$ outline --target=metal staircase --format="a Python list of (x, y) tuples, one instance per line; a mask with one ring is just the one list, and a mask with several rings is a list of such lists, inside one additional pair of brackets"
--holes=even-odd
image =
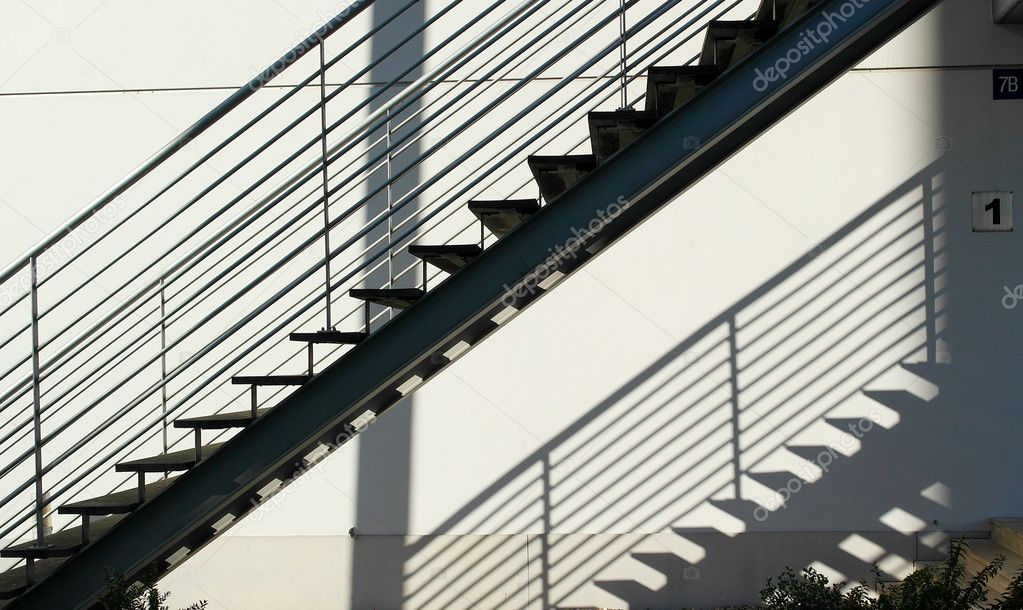
[[(328, 61), (325, 41), (373, 2), (356, 2), (0, 275), (5, 287), (27, 276), (23, 292), (1, 304), (6, 372), (0, 377), (0, 445), (3, 451), (0, 533), (9, 543), (0, 555), (23, 562), (0, 575), (0, 597), (16, 608), (79, 608), (94, 604), (108, 567), (132, 576), (152, 568), (164, 574), (362, 430), (368, 417), (379, 416), (781, 118), (933, 6), (937, 0), (764, 0), (758, 5), (720, 0), (606, 3), (594, 0), (495, 2), (467, 7), (455, 0), (340, 85), (328, 84), (329, 71), (383, 28), (394, 27), (419, 0), (410, 1)], [(428, 29), (449, 22), (451, 34), (363, 101), (339, 97), (363, 76)], [(261, 110), (243, 114), (278, 73), (317, 59), (313, 72)], [(569, 129), (586, 121), (590, 154), (526, 155), (564, 142)], [(293, 120), (263, 144), (252, 145), (252, 129), (277, 112)], [(585, 42), (598, 49), (552, 84), (542, 80)], [(168, 182), (158, 174), (194, 143), (205, 152)], [(245, 151), (233, 169), (207, 174), (217, 156), (235, 143)], [(167, 215), (157, 206), (194, 181), (198, 191)], [(104, 261), (73, 283), (66, 276), (90, 253)], [(525, 161), (534, 184), (509, 187), (509, 176)], [(307, 121), (320, 127), (295, 151), (293, 132)], [(310, 86), (318, 88), (319, 101), (299, 113), (293, 107)], [(82, 230), (115, 205), (117, 213), (81, 239)], [(643, 94), (632, 101), (627, 89), (636, 79), (646, 83)], [(451, 81), (467, 87), (454, 96), (438, 87)], [(224, 119), (241, 113), (238, 129), (223, 131)], [(275, 165), (269, 173), (251, 168), (256, 159)], [(439, 169), (434, 155), (441, 150), (453, 160)], [(618, 110), (596, 109), (619, 96)], [(519, 193), (538, 188), (541, 201)], [(65, 514), (61, 528), (47, 526)]]

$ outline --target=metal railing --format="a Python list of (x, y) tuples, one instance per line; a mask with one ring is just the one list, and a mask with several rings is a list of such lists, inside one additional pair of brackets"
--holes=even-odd
[[(565, 152), (586, 142), (574, 133), (587, 112), (620, 98), (619, 107), (632, 107), (627, 89), (652, 64), (690, 58), (707, 23), (748, 8), (743, 0), (629, 0), (495, 0), (484, 5), (453, 0), (411, 29), (403, 22), (426, 11), (419, 0), (408, 1), (334, 55), (328, 52), (327, 38), (353, 21), (373, 0), (358, 0), (0, 273), (0, 346), (4, 347), (0, 368), (0, 539), (32, 538), (42, 544), (56, 504), (115, 490), (131, 482), (112, 473), (110, 465), (145, 450), (172, 452), (189, 438), (173, 436), (170, 421), (186, 413), (214, 414), (244, 405), (249, 391), (231, 390), (229, 375), (252, 369), (273, 373), (304, 365), (305, 348), (287, 348), (284, 333), (323, 320), (323, 328), (373, 329), (391, 315), (353, 302), (345, 289), (357, 286), (428, 285), (428, 269), (402, 253), (405, 245), (425, 237), (433, 243), (488, 241), (461, 204), (476, 196), (504, 197), (535, 191), (524, 165), (525, 155), (554, 144)], [(283, 72), (311, 67), (310, 75), (285, 88), (265, 87)], [(384, 49), (356, 71), (344, 62), (374, 42)], [(313, 364), (328, 365), (346, 346), (323, 349)], [(270, 406), (284, 395), (283, 388), (261, 397)], [(426, 32), (438, 40), (426, 49)]]

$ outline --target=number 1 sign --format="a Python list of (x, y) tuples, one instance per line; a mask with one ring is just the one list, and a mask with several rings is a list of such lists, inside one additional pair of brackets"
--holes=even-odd
[(973, 192), (972, 197), (972, 220), (974, 232), (1004, 232), (1013, 230), (1013, 215), (1012, 192)]

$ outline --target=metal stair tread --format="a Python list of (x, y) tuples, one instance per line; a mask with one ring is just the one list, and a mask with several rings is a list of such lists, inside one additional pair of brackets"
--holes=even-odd
[[(96, 497), (64, 504), (58, 508), (58, 513), (97, 516), (128, 513), (140, 506), (137, 487), (132, 488)], [(161, 493), (172, 485), (176, 481), (176, 477), (169, 477), (165, 479), (160, 479), (145, 486), (145, 498), (149, 499)]]
[(276, 386), (285, 386), (302, 385), (312, 378), (308, 375), (268, 375), (264, 376), (238, 376), (232, 377), (232, 384), (237, 385)]
[(475, 200), (468, 203), (468, 208), (484, 225), (488, 229), (499, 238), (506, 235), (524, 222), (541, 208), (536, 199), (512, 199), (510, 200)]
[[(76, 526), (45, 536), (44, 540), (49, 546), (45, 548), (35, 548), (35, 541), (27, 542), (0, 550), (0, 556), (8, 558), (23, 558), (48, 559), (71, 556), (84, 547), (82, 540), (82, 526)], [(106, 533), (124, 517), (123, 515), (115, 515), (90, 522), (90, 534), (93, 539)]]
[[(175, 420), (173, 424), (175, 428), (209, 430), (219, 430), (233, 428), (244, 428), (254, 420), (250, 409), (244, 411), (228, 412), (205, 416), (182, 418)], [(257, 417), (262, 416), (271, 409), (262, 408), (257, 410)]]
[(364, 332), (351, 332), (332, 330), (320, 330), (312, 332), (294, 332), (289, 335), (290, 341), (318, 344), (327, 344), (338, 345), (357, 344), (369, 336)]
[(425, 295), (425, 291), (417, 288), (382, 288), (380, 289), (351, 289), (349, 294), (352, 298), (367, 301), (388, 307), (405, 308), (410, 306)]
[[(114, 469), (118, 472), (144, 472), (151, 473), (158, 472), (187, 470), (197, 464), (194, 447), (190, 449), (117, 463)], [(220, 448), (225, 443), (218, 443), (203, 446), (203, 455), (207, 456)]]
[(455, 244), (427, 245), (415, 244), (408, 247), (408, 253), (449, 273), (454, 273), (477, 258), (482, 252), (482, 248), (476, 244)]

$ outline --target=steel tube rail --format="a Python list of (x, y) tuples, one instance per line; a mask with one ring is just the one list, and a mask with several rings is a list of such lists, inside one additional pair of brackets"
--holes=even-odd
[[(123, 359), (127, 357), (128, 356), (122, 356), (122, 362), (123, 360)], [(521, 36), (516, 40), (519, 40), (523, 37)], [(510, 47), (512, 45), (507, 45), (506, 48)], [(63, 396), (59, 398), (57, 399), (63, 398)], [(514, 44), (514, 43), (515, 42), (511, 43)], [(66, 392), (65, 395), (66, 397)], [(135, 351), (137, 351), (136, 349)], [(489, 61), (488, 62), (489, 64)]]
[[(322, 266), (322, 261), (307, 270), (268, 300), (237, 322), (219, 337), (200, 349), (200, 353), (193, 355), (186, 364), (180, 368), (185, 368), (207, 354), (266, 309), (271, 303), (275, 302), (308, 278)], [(554, 92), (561, 89), (574, 78), (593, 65), (610, 51), (615, 45), (610, 45), (569, 77), (562, 80), (551, 92), (504, 124), (498, 132), (502, 131), (510, 125), (521, 119), (524, 114), (530, 111)], [(318, 233), (306, 241), (283, 260), (250, 283), (245, 289), (249, 289), (273, 274), (275, 270), (291, 259), (310, 245), (320, 238)], [(485, 144), (477, 144), (471, 151), (465, 154), (446, 168), (439, 174), (416, 189), (413, 196), (417, 196), (430, 185), (436, 182), (440, 177), (459, 165), (481, 148)], [(332, 257), (343, 251), (382, 222), (383, 218), (379, 218), (361, 230), (344, 244), (332, 252)], [(132, 401), (97, 429), (102, 429), (132, 409), (141, 402), (140, 398)], [(234, 366), (242, 358), (253, 350), (254, 345), (244, 349), (241, 354), (235, 356), (216, 373), (217, 377), (227, 371), (229, 367)], [(570, 51), (570, 47), (548, 61), (523, 81), (526, 83)], [(584, 40), (603, 27), (616, 17), (616, 11), (590, 29), (579, 39)], [(664, 13), (670, 4), (668, 3), (631, 30), (639, 31), (654, 19)], [(284, 324), (292, 322), (299, 316), (312, 307), (312, 303), (307, 303), (274, 330), (275, 333), (280, 331)], [(75, 446), (68, 450), (48, 466), (48, 470), (79, 449), (84, 443), (80, 440)], [(177, 375), (177, 369), (168, 374), (168, 379), (156, 384), (142, 393), (143, 398)], [(168, 410), (168, 415), (174, 412), (199, 390), (195, 390), (184, 399)], [(208, 320), (231, 304), (227, 303), (218, 308), (205, 319)], [(412, 198), (405, 198), (405, 201), (395, 207), (392, 214), (408, 203)], [(487, 109), (474, 118), (474, 122), (483, 114), (492, 110), (496, 103), (492, 103)], [(272, 335), (261, 337), (257, 344), (267, 341)], [(635, 0), (631, 0), (629, 4), (634, 4)], [(205, 324), (205, 320), (197, 325)], [(338, 219), (331, 223), (336, 224)], [(134, 440), (130, 438), (127, 442)]]
[[(320, 106), (316, 104), (272, 137), (230, 170), (218, 178), (198, 195), (194, 197), (168, 218), (164, 220), (164, 224), (176, 218), (182, 213), (217, 188), (225, 183), (227, 179), (268, 149), (307, 118), (317, 112)], [(384, 54), (352, 77), (328, 96), (327, 101), (332, 100), (370, 70), (398, 50), (409, 40), (423, 31), (435, 20), (442, 16), (462, 0), (458, 0), (447, 7)], [(207, 218), (206, 223), (218, 218), (281, 170), (295, 160), (304, 152), (317, 142), (314, 140), (294, 154), (234, 199)], [(190, 239), (199, 233), (198, 227), (180, 239), (152, 264), (160, 261), (169, 256), (171, 252), (184, 245)], [(107, 296), (100, 300), (100, 304), (105, 303), (143, 275), (144, 271), (140, 271)], [(105, 270), (126, 257), (129, 252), (123, 252), (103, 269)], [(142, 238), (141, 243), (155, 235), (163, 225), (161, 224)], [(65, 330), (73, 327), (84, 319), (84, 315), (65, 327)], [(62, 330), (42, 347), (46, 347), (66, 331)], [(355, 47), (354, 45), (334, 59), (338, 60)], [(319, 70), (306, 80), (310, 83), (320, 72)], [(372, 97), (378, 96), (379, 92)]]
[[(390, 241), (389, 246), (391, 246), (395, 243), (400, 243), (401, 239), (403, 239), (408, 236), (411, 232), (406, 232), (400, 237), (396, 237), (394, 240)], [(335, 250), (335, 251), (332, 256), (335, 256), (345, 249), (347, 246), (346, 247), (339, 250)], [(184, 400), (176, 405), (175, 405), (174, 409), (176, 409), (180, 406), (184, 404)], [(307, 311), (309, 307), (305, 307), (304, 306), (303, 311)], [(433, 217), (431, 214), (431, 216), (423, 221), (428, 220)], [(194, 393), (190, 395), (194, 397)], [(315, 269), (319, 267), (318, 266), (313, 268)], [(439, 213), (440, 209), (436, 211)], [(189, 399), (188, 398), (187, 396), (185, 400)], [(390, 215), (388, 215), (388, 218), (390, 218)], [(351, 275), (347, 276), (351, 278)], [(418, 225), (416, 226), (420, 226), (422, 225)], [(245, 353), (249, 353), (251, 352), (247, 352)], [(301, 315), (301, 313), (298, 314)], [(378, 257), (380, 256), (379, 254)]]
[[(163, 274), (161, 278), (151, 281), (87, 330), (83, 332), (43, 365), (44, 369), (50, 368), (58, 360), (73, 350), (73, 346), (79, 346), (78, 354), (88, 346), (85, 342), (89, 337), (118, 316), (156, 287), (161, 279), (169, 283), (180, 278), (191, 259), (206, 251), (211, 246), (218, 247), (224, 244), (223, 235), (235, 235), (242, 223), (258, 211), (264, 211), (271, 200), (281, 200), (314, 176), (320, 162), (312, 161), (269, 194), (237, 216), (214, 235), (206, 239), (172, 264)], [(455, 55), (460, 59), (472, 51), (481, 48), (493, 33), (497, 32), (520, 13), (538, 2), (548, 0), (525, 0), (511, 13), (503, 17), (501, 21), (489, 28), (486, 35), (462, 47)], [(419, 88), (431, 89), (440, 81), (430, 81), (454, 63), (451, 58), (408, 87), (403, 94), (385, 103), (386, 107), (406, 98)], [(307, 146), (271, 171), (266, 179), (292, 162), (305, 150), (318, 142), (318, 138), (314, 138)], [(455, 34), (463, 33), (470, 25), (489, 12), (484, 10)], [(252, 187), (241, 194), (229, 205), (233, 205), (253, 192), (256, 187)], [(1, 401), (10, 397), (10, 391), (0, 397)], [(349, 134), (349, 138), (355, 138), (350, 134), (360, 132), (358, 128)], [(20, 385), (24, 386), (28, 379), (23, 379)], [(494, 5), (499, 4), (505, 0), (498, 0)], [(339, 125), (339, 120), (331, 129)], [(61, 366), (65, 361), (55, 366)], [(445, 42), (453, 39), (454, 35)]]
[(44, 238), (23, 255), (0, 272), (0, 283), (6, 282), (29, 263), (32, 258), (37, 258), (94, 214), (107, 205), (185, 146), (274, 79), (285, 70), (368, 7), (375, 0), (354, 0), (347, 8), (242, 87), (180, 134), (127, 176), (72, 217), (61, 227)]
[[(217, 179), (213, 184), (204, 189), (202, 193), (191, 200), (179, 209), (167, 219), (163, 222), (165, 223), (175, 218), (202, 198), (224, 183), (228, 177), (250, 162), (304, 120), (317, 111), (319, 105), (314, 105), (312, 108), (295, 120), (288, 126), (279, 132), (262, 146), (233, 168), (226, 174)], [(377, 65), (399, 49), (406, 43), (417, 35), (421, 33), (431, 24), (445, 14), (462, 0), (456, 0), (413, 32), (400, 42), (395, 45), (388, 51), (350, 79), (348, 82), (341, 86), (328, 97), (328, 101), (340, 94), (342, 90), (350, 86), (360, 77), (366, 74), (373, 66)], [(263, 180), (254, 187), (236, 198), (213, 215), (212, 218), (218, 217), (243, 199), (266, 180)], [(100, 304), (107, 302), (122, 290), (140, 277), (142, 273), (138, 273), (100, 301)], [(181, 239), (153, 263), (154, 264), (167, 256), (174, 250), (183, 245), (189, 239), (197, 234), (197, 231), (192, 231), (186, 237)], [(333, 65), (353, 49), (360, 43), (365, 41), (373, 32), (370, 32), (362, 37), (359, 42), (350, 46), (331, 61), (327, 68)], [(44, 349), (46, 347), (65, 332), (84, 319), (84, 314), (60, 331), (43, 345)], [(391, 16), (376, 28), (372, 31), (377, 31), (411, 6), (421, 0), (412, 0), (399, 11)], [(295, 155), (264, 178), (268, 180), (271, 176), (291, 162), (302, 152)], [(124, 252), (104, 267), (104, 270), (108, 268), (125, 257), (131, 249), (128, 252)], [(159, 231), (160, 226), (150, 231), (139, 243), (146, 241)], [(304, 84), (307, 84), (316, 78), (319, 73), (319, 69), (314, 74), (307, 78)], [(301, 85), (293, 89), (289, 95), (296, 93)], [(171, 188), (167, 187), (157, 195), (157, 197)], [(66, 300), (71, 295), (66, 295), (60, 302)], [(9, 395), (5, 394), (0, 400), (5, 400)], [(94, 274), (94, 276), (85, 282), (91, 281), (98, 274)], [(236, 137), (241, 134), (241, 130), (232, 137)], [(111, 229), (111, 231), (115, 230), (120, 224)], [(24, 360), (18, 364), (23, 364), (28, 360)], [(24, 379), (20, 385), (25, 386)], [(54, 305), (49, 309), (51, 310), (58, 305)], [(283, 104), (283, 98), (278, 102)], [(9, 371), (2, 376), (5, 376), (12, 371)], [(379, 92), (373, 95), (374, 99)], [(74, 290), (80, 289), (83, 284)], [(441, 47), (447, 43), (441, 43)], [(182, 174), (178, 180), (184, 177)]]
[[(304, 242), (299, 248), (264, 272), (258, 279), (251, 283), (243, 290), (218, 307), (190, 329), (177, 338), (167, 349), (174, 347), (185, 338), (207, 323), (237, 300), (247, 291), (270, 276), (311, 244), (313, 240), (318, 240), (322, 235), (322, 231)], [(513, 19), (530, 7), (536, 4), (538, 0), (528, 0), (520, 5), (500, 22), (487, 30), (491, 34), (497, 32), (509, 21)], [(61, 432), (65, 430), (82, 416), (103, 401), (107, 396), (103, 396), (78, 413), (73, 420), (66, 422), (44, 439), (44, 443), (49, 441)], [(240, 328), (239, 322), (229, 331), (219, 337), (217, 341), (208, 345), (201, 350), (202, 353), (194, 356), (187, 362), (190, 366), (198, 357), (206, 354)], [(77, 441), (73, 446), (50, 463), (44, 470), (44, 474), (60, 463), (80, 448), (88, 439)], [(138, 398), (105, 420), (97, 429), (104, 429), (140, 403)], [(455, 57), (461, 59), (486, 42), (489, 36), (485, 36), (466, 45), (456, 53)], [(152, 392), (175, 377), (178, 369), (169, 373), (167, 379), (143, 392), (143, 396), (147, 396)], [(445, 70), (455, 63), (453, 59), (449, 58), (433, 72)], [(244, 322), (246, 323), (267, 308), (267, 304), (265, 304), (255, 312), (245, 317)], [(395, 104), (409, 96), (407, 94), (391, 100), (390, 104)], [(599, 28), (595, 26), (583, 38), (588, 37)], [(330, 226), (335, 226), (342, 219), (335, 219)], [(313, 272), (323, 265), (322, 261), (314, 267)], [(427, 84), (428, 80), (420, 79), (420, 83)], [(559, 56), (567, 53), (569, 51), (563, 51)], [(450, 171), (453, 166), (449, 166), (446, 171)], [(303, 274), (302, 280), (306, 279), (307, 275)], [(493, 104), (487, 110), (493, 109)], [(152, 363), (148, 361), (144, 366)], [(312, 164), (314, 170), (316, 164)], [(336, 256), (337, 251), (332, 255)], [(553, 62), (549, 60), (548, 64)]]
[[(319, 69), (291, 88), (287, 93), (257, 115), (180, 174), (166, 186), (120, 221), (101, 237), (91, 242), (80, 251), (75, 253), (62, 267), (52, 273), (39, 284), (42, 286), (55, 276), (57, 272), (65, 268), (150, 205), (189, 175), (196, 169), (204, 164), (246, 132), (261, 121), (312, 82), (324, 71), (334, 66), (355, 49), (385, 27), (410, 8), (423, 0), (411, 0), (407, 4), (381, 22), (329, 61), (325, 67)], [(156, 233), (157, 227), (84, 281), (50, 307), (50, 311), (59, 306), (87, 284), (95, 279)], [(182, 206), (163, 222), (168, 222), (196, 202), (193, 201)]]

